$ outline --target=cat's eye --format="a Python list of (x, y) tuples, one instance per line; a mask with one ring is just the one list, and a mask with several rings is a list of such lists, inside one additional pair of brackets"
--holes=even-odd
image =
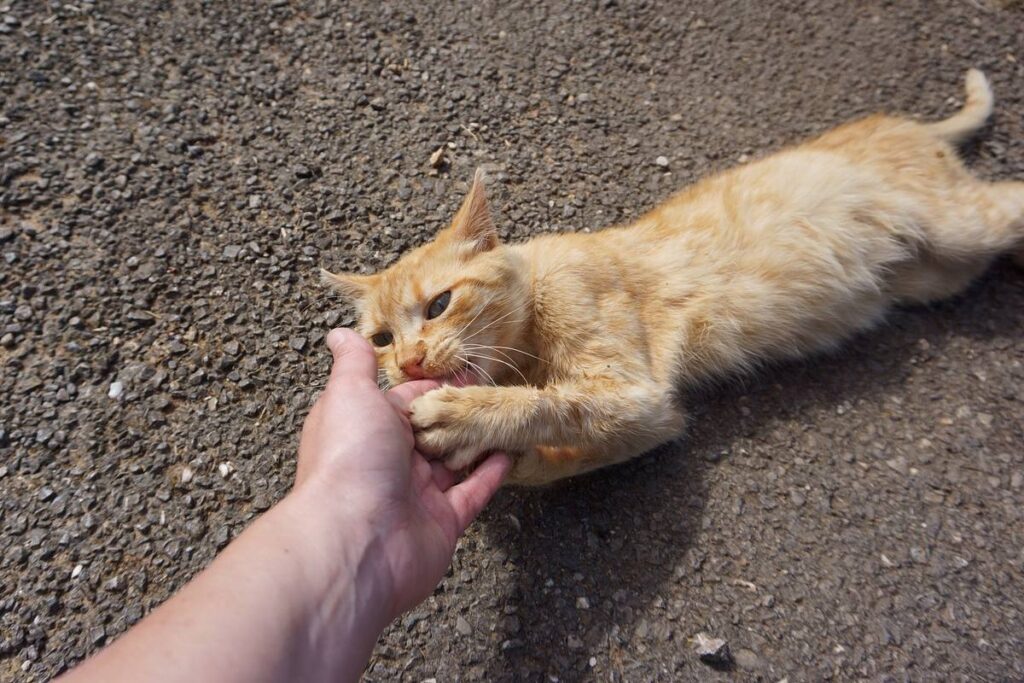
[(371, 336), (371, 341), (375, 346), (380, 347), (388, 346), (393, 341), (393, 337), (392, 333), (384, 331), (375, 334)]
[(427, 309), (426, 316), (428, 320), (436, 318), (442, 314), (446, 309), (451, 299), (451, 293), (450, 290), (440, 294), (432, 300)]

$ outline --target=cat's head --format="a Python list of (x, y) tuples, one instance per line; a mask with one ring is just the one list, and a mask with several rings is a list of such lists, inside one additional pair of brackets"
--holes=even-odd
[(323, 273), (325, 280), (356, 307), (359, 319), (356, 329), (373, 344), (382, 376), (392, 385), (420, 378), (435, 378), (458, 383), (476, 383), (494, 381), (511, 370), (506, 367), (508, 356), (494, 347), (516, 347), (523, 336), (530, 307), (522, 266), (510, 250), (501, 244), (492, 222), (485, 193), (482, 173), (478, 171), (468, 195), (449, 227), (441, 231), (432, 242), (410, 251), (388, 269), (372, 275)]

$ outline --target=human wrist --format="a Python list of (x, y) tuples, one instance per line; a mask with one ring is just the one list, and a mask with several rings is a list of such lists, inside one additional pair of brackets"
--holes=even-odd
[(381, 536), (366, 516), (358, 514), (355, 505), (347, 515), (345, 509), (325, 509), (325, 502), (333, 498), (310, 485), (292, 490), (269, 514), (274, 514), (278, 523), (295, 539), (294, 546), (304, 569), (301, 584), (294, 589), (302, 592), (305, 624), (302, 647), (308, 651), (309, 661), (326, 662), (329, 658), (349, 660), (340, 665), (368, 656), (380, 633), (394, 617), (395, 592), (392, 578), (383, 552)]
[[(297, 674), (295, 680), (357, 680), (381, 633), (391, 620), (394, 590), (380, 547), (380, 538), (368, 522), (354, 518), (344, 519), (333, 512), (325, 512), (325, 501), (332, 500), (311, 487), (298, 487), (256, 522), (263, 528), (264, 541), (285, 550), (278, 561), (264, 561), (264, 570), (279, 574), (278, 586), (287, 595), (294, 626), (289, 631), (292, 641), (288, 646)], [(267, 555), (266, 547), (260, 554)]]

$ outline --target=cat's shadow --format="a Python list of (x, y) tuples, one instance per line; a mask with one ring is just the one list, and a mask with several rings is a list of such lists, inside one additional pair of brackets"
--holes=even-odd
[[(742, 438), (767, 440), (778, 417), (798, 415), (808, 410), (835, 409), (904, 383), (922, 352), (937, 358), (953, 336), (983, 339), (1020, 333), (1019, 314), (1005, 288), (1024, 286), (1021, 272), (1001, 262), (964, 296), (935, 306), (896, 311), (883, 327), (848, 344), (839, 353), (798, 363), (787, 363), (691, 396), (692, 426), (685, 440), (626, 464), (540, 490), (508, 490), (498, 496), (482, 522), (490, 544), (506, 551), (515, 580), (504, 606), (506, 616), (499, 624), (499, 649), (490, 660), (486, 680), (548, 680), (549, 674), (568, 681), (585, 676), (591, 651), (609, 653), (623, 661), (644, 658), (634, 637), (653, 627), (642, 619), (650, 604), (661, 602), (670, 612), (674, 581), (690, 572), (691, 565), (715, 550), (706, 542), (695, 545), (709, 491), (708, 475)], [(687, 636), (702, 629), (703, 624), (686, 624)]]

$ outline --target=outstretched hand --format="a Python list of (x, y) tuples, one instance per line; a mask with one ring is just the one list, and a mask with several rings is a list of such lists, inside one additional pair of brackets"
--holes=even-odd
[(448, 567), (458, 538), (498, 489), (511, 464), (506, 454), (491, 454), (461, 483), (438, 461), (429, 461), (415, 449), (413, 433), (407, 415), (410, 401), (439, 385), (429, 380), (410, 382), (384, 393), (378, 387), (375, 355), (367, 342), (356, 333), (346, 329), (334, 329), (326, 339), (334, 358), (329, 383), (306, 419), (301, 439), (295, 489), (316, 488), (325, 505), (337, 508), (339, 524), (370, 523), (379, 542), (394, 599), (390, 611), (393, 617), (429, 596)]
[(357, 680), (381, 631), (393, 618), (429, 595), (448, 567), (458, 537), (496, 491), (511, 464), (506, 454), (493, 454), (460, 484), (449, 471), (417, 454), (407, 412), (409, 401), (436, 386), (429, 382), (410, 383), (385, 394), (377, 388), (375, 358), (366, 341), (349, 330), (332, 330), (327, 339), (335, 360), (329, 382), (307, 418), (301, 440), (296, 483), (293, 491), (246, 529), (204, 571), (128, 633), (69, 673), (68, 681), (228, 681)]

